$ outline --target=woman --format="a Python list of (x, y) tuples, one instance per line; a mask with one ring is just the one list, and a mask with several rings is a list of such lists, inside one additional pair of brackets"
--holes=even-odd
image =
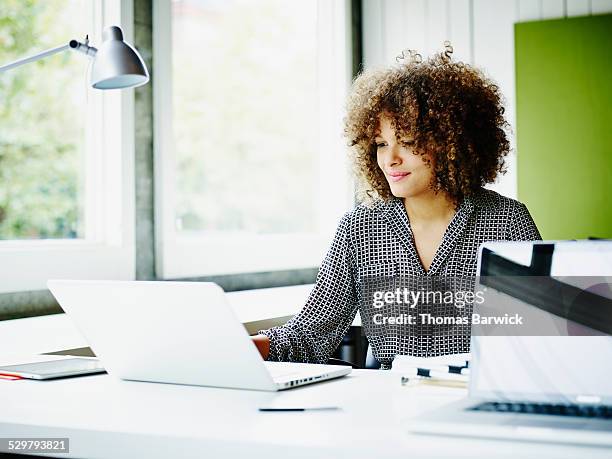
[[(477, 251), (482, 242), (500, 240), (540, 240), (540, 234), (527, 209), (523, 204), (482, 187), (504, 172), (504, 158), (510, 147), (505, 131), (504, 110), (498, 88), (477, 69), (451, 60), (449, 51), (422, 62), (415, 53), (397, 67), (363, 73), (355, 80), (348, 103), (345, 132), (354, 151), (357, 170), (367, 187), (365, 202), (342, 217), (331, 246), (322, 264), (314, 287), (302, 311), (283, 326), (260, 331), (254, 340), (264, 358), (271, 360), (325, 363), (336, 349), (360, 308), (362, 317), (372, 315), (362, 297), (364, 282), (377, 276), (400, 276), (427, 279), (437, 276), (472, 277), (476, 275)], [(469, 329), (461, 335), (439, 332), (406, 334), (366, 332), (374, 355), (384, 368), (389, 368), (396, 354), (431, 356), (469, 351)]]

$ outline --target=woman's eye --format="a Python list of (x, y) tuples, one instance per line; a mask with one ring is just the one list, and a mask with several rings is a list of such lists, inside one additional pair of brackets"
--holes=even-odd
[(383, 142), (378, 142), (377, 144), (376, 142), (376, 147), (379, 148), (384, 147), (385, 145), (385, 143)]
[(415, 145), (415, 141), (413, 140), (410, 140), (406, 141), (402, 141), (402, 145), (405, 146), (413, 146)]

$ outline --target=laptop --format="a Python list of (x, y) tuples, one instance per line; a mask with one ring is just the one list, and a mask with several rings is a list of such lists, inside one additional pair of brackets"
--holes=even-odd
[[(479, 437), (589, 445), (612, 446), (612, 336), (599, 330), (584, 334), (585, 327), (581, 324), (573, 324), (582, 333), (564, 336), (501, 336), (472, 334), (471, 347), (470, 379), (467, 398), (436, 409), (407, 422), (407, 427), (411, 432), (424, 434)], [(481, 275), (504, 273), (491, 260), (511, 261), (517, 267), (544, 266), (552, 278), (564, 275), (579, 276), (574, 280), (587, 279), (581, 276), (612, 276), (612, 241), (560, 241), (556, 242), (512, 242), (484, 244), (480, 250), (478, 268)], [(536, 252), (545, 253), (548, 261), (534, 260)], [(515, 294), (525, 299), (526, 288)], [(536, 308), (536, 306), (522, 302), (522, 308)], [(513, 291), (505, 290), (504, 296), (511, 296)], [(572, 328), (572, 322), (566, 319), (566, 327)], [(608, 294), (611, 278), (607, 277)]]
[(273, 362), (264, 361), (241, 323), (228, 303), (224, 291), (215, 283), (181, 282), (49, 280), (47, 285), (65, 312), (85, 338), (110, 375), (127, 380), (271, 391), (288, 389), (343, 376), (352, 372), (349, 366)]

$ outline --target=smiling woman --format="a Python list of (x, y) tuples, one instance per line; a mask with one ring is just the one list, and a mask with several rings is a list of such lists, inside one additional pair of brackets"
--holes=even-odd
[(377, 166), (386, 178), (391, 191), (394, 196), (410, 197), (423, 193), (429, 189), (433, 174), (432, 170), (415, 148), (415, 142), (410, 137), (408, 140), (396, 138), (396, 133), (393, 127), (393, 120), (390, 114), (379, 115), (379, 129), (375, 138)]
[[(412, 333), (400, 333), (394, 328), (369, 327), (368, 320), (375, 312), (364, 287), (375, 278), (407, 278), (419, 285), (432, 286), (436, 278), (473, 279), (476, 273), (478, 247), (482, 242), (501, 240), (538, 240), (540, 235), (526, 207), (521, 203), (483, 188), (503, 170), (503, 159), (509, 149), (501, 95), (497, 87), (478, 70), (459, 62), (452, 62), (448, 51), (422, 62), (417, 55), (395, 67), (362, 73), (355, 81), (349, 98), (345, 132), (353, 151), (357, 171), (364, 185), (364, 202), (342, 218), (331, 246), (319, 272), (315, 286), (302, 311), (285, 325), (260, 332), (259, 349), (270, 360), (325, 362), (338, 345), (358, 310), (375, 358), (387, 369), (397, 354), (428, 356), (469, 352), (470, 326), (454, 329), (432, 327)], [(436, 305), (436, 313), (448, 315), (458, 304)]]
[(453, 62), (448, 51), (436, 55), (422, 63), (414, 53), (398, 66), (390, 69), (379, 69), (363, 73), (356, 81), (349, 101), (346, 134), (354, 148), (358, 171), (370, 191), (385, 199), (396, 195), (388, 182), (385, 168), (380, 162), (380, 153), (388, 155), (389, 145), (407, 148), (413, 153), (421, 156), (426, 165), (431, 165), (431, 190), (445, 193), (456, 206), (465, 196), (473, 194), (483, 185), (493, 182), (499, 173), (504, 173), (504, 157), (509, 153), (510, 144), (505, 131), (508, 125), (505, 119), (501, 93), (496, 85), (479, 70), (461, 62)]

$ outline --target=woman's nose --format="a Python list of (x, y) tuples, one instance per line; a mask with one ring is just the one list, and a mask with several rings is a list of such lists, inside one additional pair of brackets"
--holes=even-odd
[(401, 146), (397, 144), (396, 145), (390, 146), (387, 150), (387, 155), (385, 159), (385, 164), (386, 162), (387, 167), (394, 166), (401, 164), (401, 156), (400, 154)]

